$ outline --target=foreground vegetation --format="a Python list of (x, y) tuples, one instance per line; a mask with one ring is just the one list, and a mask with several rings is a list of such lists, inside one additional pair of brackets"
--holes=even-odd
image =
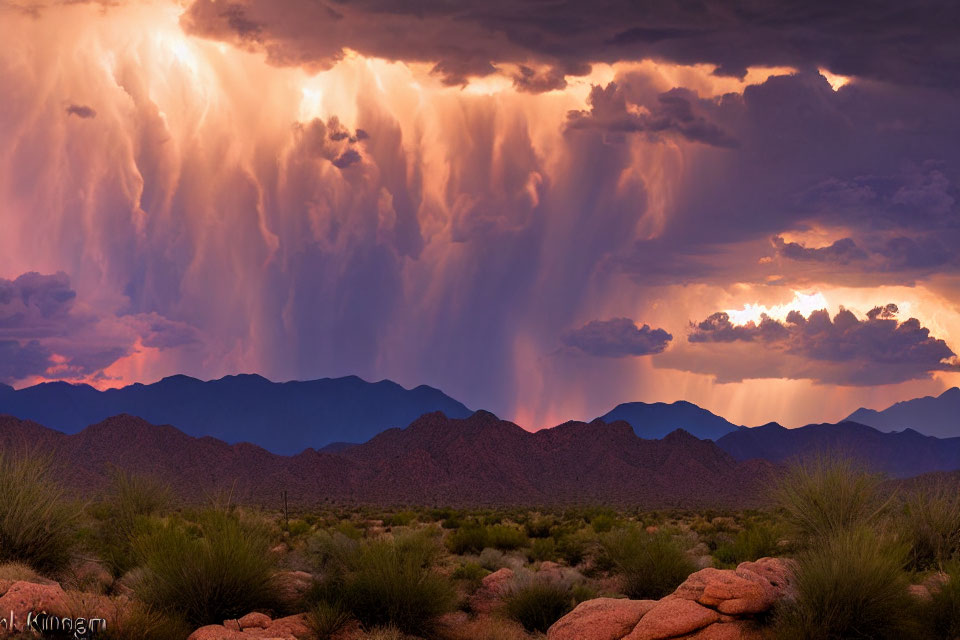
[[(182, 640), (194, 629), (258, 611), (274, 616), (305, 613), (316, 638), (422, 638), (498, 640), (537, 638), (580, 602), (597, 597), (660, 598), (671, 593), (690, 573), (707, 566), (725, 568), (769, 555), (795, 558), (796, 597), (785, 601), (765, 623), (769, 637), (790, 639), (893, 638), (951, 639), (960, 636), (960, 496), (955, 485), (942, 485), (892, 494), (883, 480), (836, 459), (811, 460), (781, 476), (768, 511), (636, 511), (584, 508), (551, 511), (511, 509), (494, 510), (330, 508), (287, 515), (232, 505), (226, 500), (202, 509), (179, 506), (161, 481), (117, 472), (108, 491), (89, 503), (77, 504), (48, 477), (42, 458), (2, 454), (0, 464), (0, 581), (53, 579), (63, 585), (71, 602), (100, 597), (89, 616), (111, 608), (111, 624), (103, 638)], [(497, 590), (484, 583), (497, 572)], [(911, 593), (924, 583), (926, 598)]]

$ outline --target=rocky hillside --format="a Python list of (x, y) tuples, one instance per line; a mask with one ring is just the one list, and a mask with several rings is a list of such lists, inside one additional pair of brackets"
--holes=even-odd
[(58, 474), (73, 487), (88, 495), (104, 485), (113, 466), (164, 477), (182, 496), (199, 501), (217, 492), (229, 492), (237, 500), (275, 506), (281, 491), (286, 490), (294, 505), (313, 505), (331, 501), (387, 504), (460, 505), (536, 505), (586, 503), (630, 504), (649, 508), (675, 506), (740, 505), (753, 503), (771, 464), (759, 461), (738, 462), (715, 445), (678, 430), (661, 440), (640, 440), (626, 422), (568, 423), (532, 434), (487, 412), (478, 412), (465, 419), (453, 419), (435, 411), (416, 420), (404, 429), (390, 429), (368, 442), (333, 454), (309, 449), (295, 456), (281, 456), (249, 443), (229, 444), (211, 437), (195, 438), (169, 426), (156, 426), (129, 415), (116, 416), (69, 435), (8, 416), (0, 418), (0, 445), (4, 450), (30, 448), (51, 454)]

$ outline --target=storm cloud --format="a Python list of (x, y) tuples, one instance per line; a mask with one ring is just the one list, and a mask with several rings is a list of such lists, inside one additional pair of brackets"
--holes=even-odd
[(562, 337), (563, 345), (588, 355), (617, 358), (631, 356), (641, 356), (661, 353), (672, 339), (672, 335), (662, 329), (653, 329), (647, 324), (638, 327), (634, 321), (628, 318), (615, 318), (607, 320), (593, 320), (578, 328), (567, 332)]

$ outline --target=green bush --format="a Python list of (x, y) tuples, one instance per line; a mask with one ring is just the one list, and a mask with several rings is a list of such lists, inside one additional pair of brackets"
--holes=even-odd
[(587, 554), (589, 544), (596, 539), (587, 531), (581, 531), (562, 535), (557, 539), (556, 550), (559, 556), (566, 561), (569, 566), (575, 566), (581, 563), (585, 558)]
[(948, 579), (940, 588), (932, 591), (930, 601), (923, 606), (922, 618), (925, 622), (927, 632), (925, 637), (935, 640), (954, 640), (960, 637), (960, 562), (954, 561), (949, 563), (945, 567)]
[(271, 539), (262, 523), (243, 520), (236, 515), (217, 510), (209, 510), (199, 514), (196, 526), (189, 526), (174, 520), (135, 541), (135, 548), (145, 570), (135, 589), (139, 598), (148, 605), (162, 611), (178, 611), (195, 626), (217, 623), (257, 610), (274, 610), (278, 605), (272, 580), (273, 562), (270, 552)]
[(478, 553), (488, 546), (488, 536), (487, 529), (476, 525), (470, 525), (461, 527), (447, 536), (446, 541), (446, 545), (449, 551), (454, 554), (460, 555), (468, 553)]
[(107, 568), (114, 577), (119, 577), (134, 567), (137, 562), (133, 547), (134, 539), (149, 533), (156, 525), (150, 518), (168, 509), (172, 501), (172, 494), (167, 485), (152, 477), (133, 474), (119, 469), (113, 472), (104, 503), (97, 505), (96, 516), (99, 520), (95, 540), (97, 551)]
[(507, 616), (518, 622), (529, 631), (546, 632), (550, 626), (575, 606), (575, 598), (569, 586), (565, 584), (549, 581), (536, 580), (510, 590), (504, 598), (504, 610)]
[(917, 603), (908, 592), (908, 583), (903, 569), (906, 558), (906, 548), (883, 540), (866, 527), (853, 530), (842, 531), (823, 539), (799, 555), (795, 572), (796, 600), (783, 605), (777, 615), (775, 637), (785, 640), (804, 639), (843, 640), (851, 638), (870, 638), (876, 640), (898, 640), (914, 637), (916, 630), (914, 615)]
[(308, 623), (318, 640), (329, 640), (348, 623), (351, 617), (350, 612), (345, 609), (342, 603), (338, 601), (332, 602), (320, 601), (308, 612)]
[(661, 531), (651, 534), (635, 526), (613, 530), (601, 538), (601, 545), (609, 561), (624, 580), (624, 594), (633, 599), (658, 599), (672, 593), (696, 568), (681, 546), (668, 533)]
[(527, 553), (528, 559), (534, 562), (552, 560), (556, 558), (557, 554), (556, 543), (553, 538), (541, 538), (532, 540), (531, 546)]
[(41, 572), (58, 571), (68, 564), (73, 550), (79, 510), (65, 499), (62, 488), (50, 478), (48, 460), (28, 454), (12, 455), (5, 451), (0, 451), (0, 562), (22, 562)]
[(833, 536), (843, 531), (876, 524), (885, 512), (890, 500), (884, 497), (880, 488), (881, 476), (867, 472), (848, 460), (823, 456), (803, 461), (790, 467), (777, 483), (774, 489), (774, 497), (801, 538), (806, 541)]
[(479, 564), (474, 562), (469, 562), (457, 567), (452, 574), (453, 579), (462, 581), (466, 584), (468, 593), (474, 593), (482, 584), (482, 579), (491, 572)]
[(450, 581), (436, 572), (433, 567), (440, 550), (433, 538), (422, 534), (409, 534), (390, 540), (373, 540), (350, 544), (340, 543), (338, 547), (327, 554), (324, 566), (318, 567), (324, 578), (315, 591), (315, 597), (328, 603), (341, 602), (344, 609), (348, 611), (367, 628), (391, 625), (408, 634), (428, 634), (439, 616), (451, 610), (455, 603), (455, 592)]
[(776, 555), (779, 549), (780, 532), (778, 528), (760, 524), (752, 524), (737, 533), (732, 540), (721, 543), (713, 553), (713, 557), (721, 567), (732, 567), (746, 561), (752, 561), (762, 557), (767, 557)]
[(616, 520), (614, 516), (607, 514), (598, 514), (591, 519), (591, 526), (595, 533), (606, 533), (611, 531), (616, 523)]
[(486, 528), (487, 546), (506, 551), (520, 548), (527, 545), (529, 541), (524, 531), (507, 525), (495, 525)]
[(911, 568), (919, 570), (930, 569), (942, 569), (949, 560), (960, 555), (960, 489), (955, 485), (940, 484), (932, 488), (922, 488), (906, 497), (900, 524), (911, 546), (910, 561)]
[(524, 524), (524, 528), (527, 535), (531, 538), (545, 538), (549, 536), (551, 528), (555, 523), (554, 518), (548, 517), (537, 517), (528, 519)]
[(395, 513), (385, 520), (384, 524), (392, 527), (395, 526), (409, 526), (416, 518), (416, 514), (412, 511), (401, 511)]

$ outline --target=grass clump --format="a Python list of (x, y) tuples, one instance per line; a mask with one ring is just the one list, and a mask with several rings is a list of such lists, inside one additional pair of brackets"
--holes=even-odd
[(696, 568), (680, 544), (666, 532), (649, 533), (632, 525), (615, 530), (601, 537), (601, 546), (609, 562), (624, 579), (624, 594), (633, 599), (658, 599), (672, 593)]
[(528, 631), (545, 633), (550, 626), (560, 618), (573, 609), (576, 603), (574, 595), (569, 585), (559, 582), (540, 580), (534, 580), (511, 590), (504, 598), (504, 611), (508, 617), (518, 622)]
[(739, 532), (730, 540), (719, 544), (712, 555), (720, 567), (732, 567), (747, 561), (753, 561), (759, 558), (777, 555), (780, 536), (780, 531), (775, 527), (757, 523), (748, 526)]
[(884, 497), (880, 490), (881, 476), (867, 472), (850, 461), (835, 457), (822, 456), (804, 461), (789, 468), (774, 488), (774, 497), (801, 539), (807, 542), (833, 536), (841, 532), (876, 524), (887, 509), (890, 499)]
[(274, 566), (270, 552), (271, 540), (268, 530), (261, 523), (243, 519), (239, 515), (219, 510), (208, 510), (198, 514), (197, 522), (191, 526), (179, 521), (172, 521), (137, 540), (135, 546), (138, 557), (142, 560), (144, 571), (134, 590), (145, 604), (159, 610), (179, 612), (194, 626), (218, 623), (257, 610), (273, 610), (278, 604), (272, 578)]
[(932, 591), (930, 601), (923, 605), (921, 618), (925, 621), (926, 629), (926, 636), (932, 640), (954, 640), (960, 637), (960, 561), (952, 561), (944, 567), (948, 578), (946, 582)]
[(315, 633), (318, 640), (328, 640), (337, 634), (351, 619), (351, 614), (340, 601), (329, 602), (320, 600), (308, 613), (308, 623), (311, 629)]
[(790, 640), (796, 639), (841, 640), (852, 638), (871, 638), (877, 640), (897, 640), (916, 637), (915, 616), (916, 602), (908, 592), (908, 581), (903, 570), (907, 551), (905, 547), (883, 539), (867, 527), (839, 532), (823, 539), (798, 556), (795, 572), (796, 600), (782, 606), (777, 615), (775, 637)]
[(439, 616), (453, 609), (456, 598), (452, 583), (433, 569), (440, 550), (434, 538), (421, 534), (409, 534), (392, 539), (381, 539), (350, 543), (342, 538), (329, 540), (331, 545), (319, 569), (324, 577), (313, 593), (315, 599), (332, 603), (338, 602), (367, 628), (392, 626), (405, 633), (416, 635), (429, 634)]
[(97, 507), (97, 515), (100, 521), (96, 531), (97, 552), (112, 575), (119, 577), (137, 565), (137, 559), (133, 546), (134, 540), (149, 533), (156, 524), (150, 519), (168, 510), (172, 502), (172, 493), (167, 485), (153, 477), (134, 474), (120, 470), (114, 470), (106, 495), (106, 499)]
[(63, 489), (50, 478), (48, 461), (43, 458), (27, 454), (15, 455), (2, 451), (0, 455), (0, 562), (23, 562), (39, 572), (54, 572), (63, 568), (69, 563), (74, 545), (74, 535), (80, 510), (65, 499)]
[(916, 570), (934, 569), (941, 570), (952, 559), (960, 556), (960, 489), (955, 485), (940, 484), (930, 488), (922, 488), (905, 498), (903, 512), (900, 519), (900, 526), (911, 546), (910, 567)]

